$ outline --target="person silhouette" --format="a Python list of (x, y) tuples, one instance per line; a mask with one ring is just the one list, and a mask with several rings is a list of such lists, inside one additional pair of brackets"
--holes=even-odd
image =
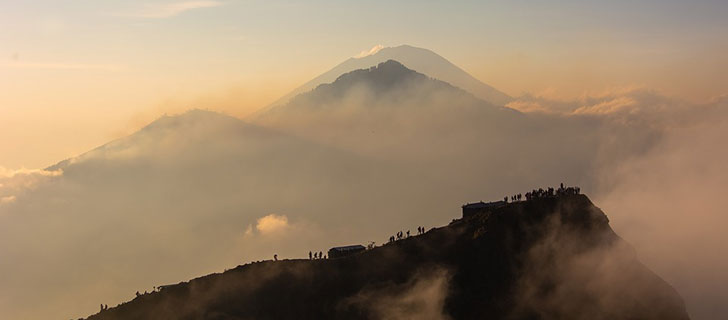
[(309, 251), (309, 260), (312, 260), (312, 253), (313, 252)]
[(320, 260), (323, 256), (323, 253), (320, 251), (318, 256)]
[(274, 254), (274, 261), (278, 261), (277, 254)]

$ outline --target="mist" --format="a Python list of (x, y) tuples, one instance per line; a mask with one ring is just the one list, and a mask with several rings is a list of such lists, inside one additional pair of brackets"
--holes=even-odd
[[(608, 161), (600, 161), (594, 176), (592, 198), (609, 216), (614, 230), (634, 247), (640, 260), (675, 287), (685, 300), (687, 309), (693, 319), (714, 319), (717, 314), (728, 314), (728, 310), (723, 303), (728, 297), (723, 289), (728, 285), (727, 261), (720, 252), (726, 251), (722, 226), (726, 224), (725, 202), (721, 194), (728, 182), (724, 167), (728, 157), (721, 146), (728, 135), (726, 124), (728, 108), (725, 97), (719, 97), (707, 103), (697, 104), (665, 96), (655, 91), (634, 88), (613, 90), (571, 101), (560, 101), (541, 97), (525, 96), (510, 105), (530, 113), (553, 114), (569, 117), (588, 115), (600, 117), (614, 123), (626, 124), (639, 130), (650, 130), (658, 136), (641, 151)], [(624, 139), (612, 138), (605, 134), (607, 140), (620, 144)]]
[[(178, 282), (256, 260), (305, 257), (309, 251), (325, 251), (331, 246), (384, 241), (397, 231), (440, 225), (460, 216), (459, 205), (471, 201), (494, 200), (536, 187), (565, 183), (578, 186), (606, 211), (618, 233), (635, 246), (636, 254), (685, 297), (690, 314), (698, 320), (714, 312), (728, 313), (718, 302), (728, 277), (720, 234), (722, 199), (719, 194), (728, 177), (721, 170), (728, 154), (716, 147), (726, 135), (725, 99), (697, 107), (650, 91), (630, 90), (572, 101), (554, 101), (528, 95), (505, 106), (491, 105), (456, 87), (394, 64), (353, 73), (294, 98), (289, 104), (242, 119), (200, 109), (157, 119), (136, 133), (47, 168), (33, 172), (3, 173), (0, 183), (0, 283), (0, 316), (7, 318), (76, 317), (96, 312), (100, 302), (113, 306), (155, 286)], [(438, 273), (401, 289), (401, 303), (373, 311), (383, 316), (415, 304), (439, 302), (448, 276)]]
[(726, 212), (728, 201), (723, 194), (728, 183), (728, 175), (725, 170), (725, 165), (728, 161), (728, 152), (722, 147), (728, 134), (725, 112), (726, 104), (722, 103), (719, 112), (705, 112), (704, 119), (687, 127), (670, 130), (662, 141), (650, 152), (642, 157), (621, 164), (604, 179), (614, 184), (611, 191), (600, 195), (597, 200), (607, 212), (612, 212), (614, 229), (638, 248), (641, 259), (655, 271), (676, 287), (685, 299), (689, 312), (694, 319), (712, 319), (719, 314), (728, 314), (728, 309), (725, 305), (728, 295), (724, 288), (728, 287), (728, 258), (721, 252), (728, 252), (728, 244), (724, 241), (725, 231), (723, 227), (728, 223)]
[(448, 295), (448, 287), (450, 276), (447, 269), (439, 267), (420, 270), (414, 274), (408, 282), (400, 285), (393, 285), (377, 288), (364, 288), (353, 296), (347, 298), (343, 303), (346, 307), (354, 307), (364, 310), (371, 318), (382, 319), (411, 319), (444, 320), (451, 319), (444, 312), (445, 299)]

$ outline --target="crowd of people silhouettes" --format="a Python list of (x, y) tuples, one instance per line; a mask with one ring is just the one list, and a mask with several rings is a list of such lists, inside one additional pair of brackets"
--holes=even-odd
[[(555, 189), (551, 187), (544, 189), (543, 188), (535, 189), (524, 194), (520, 193), (504, 197), (503, 202), (516, 202), (521, 201), (525, 198), (526, 201), (535, 199), (556, 197), (564, 195), (575, 195), (580, 194), (580, 187), (565, 187), (563, 183), (561, 183), (559, 188)], [(411, 237), (411, 230), (401, 231), (389, 237), (388, 242), (390, 243), (407, 238)], [(327, 256), (321, 251), (317, 252), (309, 251), (309, 260), (327, 259)], [(424, 234), (426, 231), (424, 227), (418, 225), (417, 230), (417, 235)], [(371, 250), (374, 246), (374, 242), (367, 247)], [(274, 256), (274, 261), (278, 261), (278, 257), (276, 253)]]
[(531, 191), (525, 193), (525, 195), (520, 193), (515, 195), (509, 196), (504, 197), (504, 203), (509, 201), (514, 202), (521, 201), (524, 197), (528, 201), (533, 199), (550, 198), (566, 195), (576, 195), (580, 194), (580, 187), (577, 186), (573, 187), (565, 187), (562, 182), (557, 190), (552, 187), (535, 189)]

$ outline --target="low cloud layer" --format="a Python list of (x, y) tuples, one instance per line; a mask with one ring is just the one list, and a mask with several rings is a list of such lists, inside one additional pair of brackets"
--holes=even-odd
[(728, 297), (722, 288), (728, 286), (728, 260), (718, 253), (727, 251), (722, 226), (728, 224), (725, 213), (728, 205), (721, 194), (728, 182), (725, 171), (728, 155), (722, 148), (728, 135), (728, 104), (725, 97), (718, 97), (705, 104), (694, 104), (666, 97), (656, 92), (642, 89), (623, 89), (583, 97), (577, 100), (567, 101), (531, 96), (522, 97), (508, 106), (530, 113), (552, 114), (564, 117), (598, 117), (625, 124), (647, 128), (659, 133), (659, 138), (645, 147), (644, 152), (632, 155), (617, 162), (608, 161), (596, 169), (595, 183), (599, 191), (592, 194), (596, 204), (602, 207), (611, 218), (613, 227), (621, 236), (634, 245), (641, 260), (678, 289), (686, 301), (687, 308), (694, 319), (712, 319), (717, 314), (728, 314), (728, 310), (723, 303)]
[(728, 175), (725, 169), (728, 162), (728, 152), (722, 147), (728, 134), (728, 116), (714, 117), (686, 128), (670, 131), (657, 147), (643, 157), (624, 163), (614, 172), (603, 172), (603, 179), (613, 185), (612, 191), (595, 199), (611, 216), (616, 231), (635, 245), (643, 261), (677, 288), (686, 300), (688, 309), (694, 319), (712, 319), (717, 314), (728, 314), (724, 301), (728, 300), (728, 293), (724, 290), (728, 285), (728, 260), (722, 252), (728, 252), (725, 236), (724, 226), (728, 224), (728, 202), (723, 194), (728, 183)]
[(631, 118), (635, 120), (639, 119), (643, 121), (669, 120), (674, 114), (684, 112), (697, 105), (675, 98), (670, 98), (657, 91), (644, 88), (631, 88), (616, 88), (601, 92), (584, 94), (577, 99), (567, 100), (547, 96), (529, 95), (521, 96), (506, 106), (524, 112), (535, 112), (565, 115), (581, 115), (604, 116), (625, 120)]

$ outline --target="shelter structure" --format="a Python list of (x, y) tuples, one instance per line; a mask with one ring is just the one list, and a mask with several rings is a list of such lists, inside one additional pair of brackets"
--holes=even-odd
[(465, 218), (477, 213), (487, 210), (496, 208), (504, 205), (507, 203), (504, 201), (485, 202), (479, 201), (481, 202), (471, 203), (462, 206), (463, 218)]
[(359, 245), (352, 245), (348, 246), (335, 247), (328, 250), (328, 258), (338, 258), (347, 256), (361, 252), (366, 250), (365, 246)]

